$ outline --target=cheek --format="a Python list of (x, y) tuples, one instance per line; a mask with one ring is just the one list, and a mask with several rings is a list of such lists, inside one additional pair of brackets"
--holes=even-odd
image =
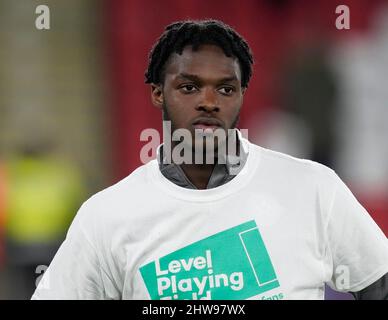
[(239, 100), (235, 100), (235, 101), (227, 103), (225, 105), (223, 109), (225, 113), (224, 113), (227, 119), (231, 122), (233, 122), (238, 115), (239, 115), (241, 107), (241, 101)]
[(191, 116), (193, 108), (191, 107), (192, 101), (181, 95), (172, 94), (167, 97), (165, 95), (165, 101), (166, 107), (172, 122), (174, 123), (176, 127), (184, 127), (187, 122), (191, 121)]
[(184, 95), (178, 92), (176, 92), (169, 95), (167, 100), (166, 100), (171, 110), (175, 111), (179, 116), (184, 118), (195, 112), (195, 108), (198, 103), (197, 99), (199, 98), (194, 95)]
[(178, 108), (178, 107), (183, 108), (186, 110), (193, 109), (197, 104), (199, 99), (198, 95), (193, 95), (195, 94), (189, 95), (185, 95), (177, 91), (175, 91), (170, 97), (171, 103)]

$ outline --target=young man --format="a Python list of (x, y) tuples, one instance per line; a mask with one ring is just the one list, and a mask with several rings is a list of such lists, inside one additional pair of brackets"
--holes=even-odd
[[(243, 99), (251, 75), (252, 55), (246, 41), (231, 28), (218, 20), (178, 22), (168, 26), (151, 51), (145, 82), (151, 84), (152, 103), (162, 110), (163, 118), (171, 127), (172, 137), (165, 138), (157, 150), (157, 158), (140, 167), (119, 183), (95, 195), (83, 204), (72, 224), (66, 238), (35, 292), (33, 299), (324, 299), (324, 283), (338, 290), (351, 292), (359, 299), (387, 299), (388, 240), (334, 171), (318, 163), (295, 158), (251, 144), (236, 128)], [(180, 161), (181, 151), (186, 154), (185, 161)]]

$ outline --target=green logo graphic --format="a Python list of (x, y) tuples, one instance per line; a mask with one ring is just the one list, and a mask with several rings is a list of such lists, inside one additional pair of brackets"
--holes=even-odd
[(256, 223), (253, 220), (223, 231), (189, 245), (145, 265), (139, 269), (151, 299), (188, 299), (192, 300), (205, 299), (228, 299), (233, 300), (246, 299), (278, 287), (279, 283), (269, 256)]

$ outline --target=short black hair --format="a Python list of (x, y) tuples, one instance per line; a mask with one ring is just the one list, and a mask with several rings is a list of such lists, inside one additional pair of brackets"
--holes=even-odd
[(166, 27), (163, 33), (159, 38), (150, 51), (148, 65), (145, 75), (145, 83), (161, 84), (164, 80), (164, 71), (165, 63), (173, 52), (181, 54), (185, 46), (191, 45), (194, 51), (198, 49), (200, 45), (207, 44), (213, 44), (219, 46), (228, 57), (234, 57), (238, 59), (241, 71), (241, 86), (247, 89), (252, 72), (253, 56), (249, 46), (244, 38), (236, 32), (233, 28), (218, 20), (210, 19), (205, 20), (187, 20), (174, 22)]

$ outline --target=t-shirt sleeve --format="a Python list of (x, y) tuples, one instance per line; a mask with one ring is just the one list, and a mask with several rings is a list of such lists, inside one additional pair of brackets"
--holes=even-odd
[(48, 299), (52, 300), (61, 299), (65, 300), (74, 299), (104, 299), (104, 291), (100, 265), (96, 248), (92, 241), (84, 229), (84, 217), (88, 213), (84, 204), (78, 212), (69, 229), (66, 237), (40, 281), (38, 286), (32, 297), (33, 300), (42, 299)]
[(363, 206), (358, 201), (349, 189), (334, 171), (330, 170), (330, 184), (326, 186), (331, 193), (326, 233), (327, 239), (327, 248), (330, 259), (330, 273), (332, 276), (330, 280), (327, 284), (335, 290), (345, 292), (355, 292), (363, 289), (376, 281), (388, 272), (388, 239)]

